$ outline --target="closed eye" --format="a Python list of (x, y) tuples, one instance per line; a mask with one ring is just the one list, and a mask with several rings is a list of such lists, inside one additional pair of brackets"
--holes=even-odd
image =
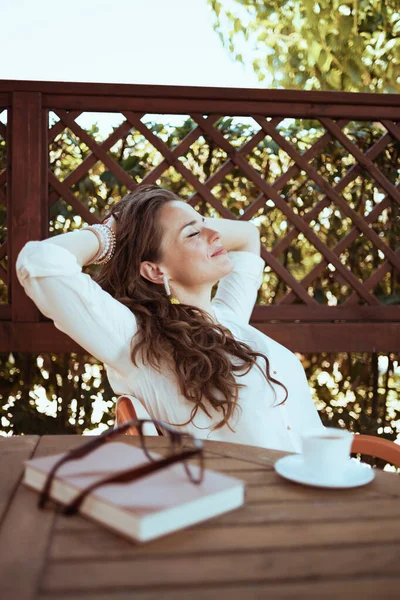
[[(193, 237), (199, 234), (200, 232), (201, 231), (196, 231), (198, 232), (195, 232), (191, 234), (188, 236), (187, 236), (188, 238)], [(202, 217), (202, 220), (203, 224), (204, 224), (206, 220), (205, 217)]]

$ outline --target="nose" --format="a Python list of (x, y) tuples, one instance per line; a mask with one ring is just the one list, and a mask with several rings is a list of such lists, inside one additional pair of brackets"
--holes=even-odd
[(220, 233), (214, 229), (213, 229), (209, 227), (205, 228), (208, 229), (208, 240), (210, 244), (213, 244), (220, 239)]

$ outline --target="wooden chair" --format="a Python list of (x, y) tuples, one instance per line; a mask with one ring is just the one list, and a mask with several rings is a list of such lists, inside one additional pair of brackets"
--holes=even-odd
[[(382, 459), (396, 467), (400, 467), (400, 446), (389, 440), (376, 436), (361, 434), (354, 434), (354, 437), (351, 449), (351, 453), (361, 454)], [(132, 396), (123, 395), (119, 397), (117, 403), (117, 424), (119, 425), (131, 419), (138, 418), (151, 418), (138, 400)], [(130, 428), (127, 432), (128, 435), (138, 435), (136, 428)], [(158, 435), (156, 429), (154, 435)], [(137, 413), (141, 413), (140, 417)]]
[(351, 453), (362, 454), (382, 459), (391, 464), (397, 467), (400, 467), (400, 446), (392, 441), (376, 436), (361, 434), (355, 434), (354, 437), (351, 449)]
[[(129, 420), (134, 419), (151, 419), (149, 414), (138, 399), (130, 394), (118, 396), (116, 410), (116, 422), (115, 427), (117, 427)], [(146, 435), (158, 435), (157, 429), (154, 426), (146, 424)], [(124, 433), (127, 435), (139, 435), (137, 428), (131, 427)]]

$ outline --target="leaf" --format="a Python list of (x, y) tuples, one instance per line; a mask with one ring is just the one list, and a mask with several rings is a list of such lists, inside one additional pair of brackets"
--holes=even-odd
[(392, 35), (396, 35), (395, 36), (400, 34), (400, 18), (395, 24), (393, 27), (392, 31)]
[(219, 17), (221, 6), (220, 2), (217, 1), (219, 0), (211, 0), (211, 6), (215, 13), (217, 17)]
[(322, 50), (322, 46), (316, 41), (313, 41), (310, 47), (309, 52), (308, 59), (308, 63), (310, 66), (314, 66), (318, 60)]
[(375, 49), (376, 51), (380, 49), (383, 44), (385, 40), (386, 35), (387, 34), (383, 31), (379, 32), (375, 32), (377, 33), (373, 35), (376, 39)]
[(115, 185), (115, 184), (117, 181), (113, 173), (112, 172), (107, 170), (108, 171), (104, 171), (100, 176), (101, 181), (108, 184)]
[(353, 28), (353, 17), (351, 16), (341, 16), (338, 23), (338, 28), (340, 32), (340, 41), (341, 41), (350, 36)]
[(239, 18), (235, 18), (234, 23), (234, 30), (236, 33), (240, 32), (243, 28), (242, 23)]
[(339, 90), (341, 87), (342, 73), (337, 69), (332, 69), (327, 75), (326, 80), (327, 78), (328, 83), (330, 83), (332, 87)]
[(323, 49), (320, 54), (317, 60), (317, 63), (322, 73), (326, 73), (329, 71), (331, 64), (333, 58), (331, 54), (329, 53), (324, 49)]
[(392, 38), (386, 43), (385, 48), (385, 52), (387, 52), (392, 49), (395, 45), (397, 40), (394, 38)]
[(354, 83), (359, 85), (361, 82), (362, 69), (353, 59), (349, 59), (346, 64), (347, 67), (346, 72)]
[(302, 259), (302, 254), (299, 248), (298, 248), (294, 246), (290, 248), (290, 253), (294, 262), (296, 263), (300, 263)]
[(294, 16), (292, 20), (292, 25), (295, 31), (300, 31), (304, 20), (301, 14), (301, 10), (299, 4), (300, 3), (295, 3), (294, 10)]
[(124, 170), (129, 171), (137, 165), (140, 161), (140, 157), (136, 155), (133, 154), (129, 156), (126, 159), (121, 162), (121, 165)]

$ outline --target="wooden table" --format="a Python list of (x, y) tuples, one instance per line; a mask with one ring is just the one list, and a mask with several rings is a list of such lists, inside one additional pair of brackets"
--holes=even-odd
[[(206, 466), (240, 477), (247, 482), (247, 502), (244, 508), (143, 545), (137, 545), (92, 522), (77, 516), (71, 518), (58, 514), (52, 502), (44, 512), (37, 509), (37, 493), (20, 484), (24, 459), (63, 452), (86, 442), (87, 438), (79, 436), (19, 436), (0, 439), (0, 597), (9, 600), (42, 599), (73, 600), (207, 600), (217, 598), (230, 600), (299, 598), (324, 600), (341, 598), (358, 600), (400, 598), (400, 476), (396, 474), (377, 470), (375, 480), (366, 486), (345, 490), (336, 490), (308, 487), (285, 480), (276, 474), (273, 467), (276, 460), (287, 453), (239, 445), (206, 442)], [(166, 443), (165, 438), (153, 438), (154, 446), (162, 449)], [(136, 444), (137, 438), (121, 436), (120, 441)]]

